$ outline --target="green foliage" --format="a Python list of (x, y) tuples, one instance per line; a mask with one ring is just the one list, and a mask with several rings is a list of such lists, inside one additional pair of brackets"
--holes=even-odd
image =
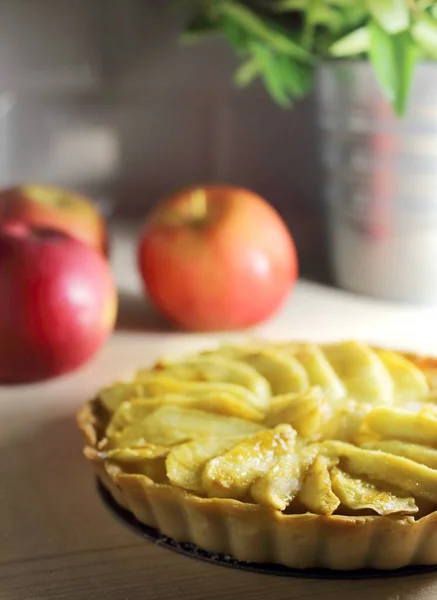
[(311, 90), (316, 66), (322, 60), (358, 58), (370, 60), (382, 90), (400, 117), (405, 113), (415, 66), (418, 59), (437, 59), (437, 0), (178, 0), (193, 15), (182, 36), (186, 42), (196, 42), (213, 33), (223, 35), (241, 59), (241, 65), (235, 74), (235, 83), (242, 88), (260, 77), (270, 94), (280, 106), (288, 107)]

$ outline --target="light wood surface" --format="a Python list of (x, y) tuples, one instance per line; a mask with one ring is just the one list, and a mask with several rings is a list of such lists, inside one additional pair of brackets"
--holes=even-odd
[[(75, 410), (102, 384), (125, 376), (163, 354), (173, 354), (214, 344), (219, 339), (238, 339), (250, 334), (192, 335), (173, 332), (154, 315), (142, 298), (134, 261), (134, 233), (118, 233), (112, 260), (121, 291), (122, 302), (118, 330), (96, 359), (74, 374), (44, 384), (0, 388), (0, 600), (98, 600), (244, 599), (335, 600), (342, 595), (349, 600), (435, 600), (437, 596), (437, 573), (405, 578), (353, 581), (321, 581), (296, 578), (283, 578), (247, 573), (202, 563), (176, 554), (143, 540), (114, 519), (99, 499), (91, 471), (81, 454), (82, 441), (74, 421)], [(250, 335), (286, 338), (325, 340), (343, 337), (360, 337), (369, 341), (437, 354), (437, 309), (383, 304), (301, 281), (290, 299), (277, 316)]]

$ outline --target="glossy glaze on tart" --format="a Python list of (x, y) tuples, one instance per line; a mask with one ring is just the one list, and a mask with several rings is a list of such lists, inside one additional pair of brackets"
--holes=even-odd
[(100, 479), (120, 505), (132, 512), (141, 523), (157, 528), (176, 541), (193, 543), (210, 552), (228, 554), (241, 561), (275, 563), (295, 568), (323, 567), (344, 570), (367, 568), (392, 569), (412, 565), (437, 565), (437, 360), (372, 347), (354, 340), (324, 345), (301, 343), (263, 343), (247, 346), (225, 346), (176, 359), (163, 360), (137, 373), (133, 381), (116, 383), (103, 389), (79, 411), (78, 421), (86, 439), (85, 456), (93, 463)]

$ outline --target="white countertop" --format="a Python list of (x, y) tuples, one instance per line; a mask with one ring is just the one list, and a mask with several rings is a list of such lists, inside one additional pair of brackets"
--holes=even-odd
[(271, 594), (277, 599), (336, 599), (341, 592), (351, 600), (434, 600), (437, 596), (437, 574), (403, 579), (371, 580), (364, 582), (338, 582), (275, 578), (218, 568), (181, 557), (141, 540), (110, 516), (97, 497), (90, 469), (81, 455), (81, 439), (74, 424), (74, 413), (82, 402), (93, 394), (100, 385), (124, 377), (163, 354), (172, 354), (214, 344), (219, 339), (241, 339), (247, 336), (324, 340), (354, 337), (385, 345), (437, 354), (437, 308), (401, 306), (363, 298), (305, 281), (299, 282), (288, 301), (273, 319), (249, 332), (195, 335), (174, 331), (155, 315), (144, 300), (135, 264), (134, 233), (127, 231), (118, 235), (113, 250), (112, 261), (119, 286), (121, 301), (119, 326), (110, 341), (93, 361), (75, 373), (49, 382), (35, 385), (0, 387), (0, 600), (85, 600), (97, 598), (104, 600), (225, 598), (221, 589), (217, 590), (217, 578), (229, 587), (229, 598), (265, 598)]

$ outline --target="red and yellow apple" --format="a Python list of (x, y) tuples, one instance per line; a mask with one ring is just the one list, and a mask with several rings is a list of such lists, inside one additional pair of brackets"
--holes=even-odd
[(83, 364), (94, 355), (111, 333), (115, 321), (117, 305), (117, 293), (108, 263), (102, 253), (57, 230), (33, 227), (21, 221), (0, 224), (0, 382), (25, 382), (41, 380), (67, 373)]
[(298, 262), (294, 243), (283, 220), (270, 204), (251, 191), (227, 186), (210, 186), (182, 190), (164, 201), (152, 212), (140, 237), (139, 250), (139, 266), (149, 297), (158, 310), (181, 327), (191, 330), (223, 330), (249, 327), (267, 319), (277, 310), (292, 288), (298, 273)]
[(34, 185), (28, 184), (0, 190), (0, 222), (15, 220), (24, 221), (33, 226), (55, 228), (107, 254), (107, 229), (105, 221), (97, 209), (89, 199), (75, 192), (46, 185)]

